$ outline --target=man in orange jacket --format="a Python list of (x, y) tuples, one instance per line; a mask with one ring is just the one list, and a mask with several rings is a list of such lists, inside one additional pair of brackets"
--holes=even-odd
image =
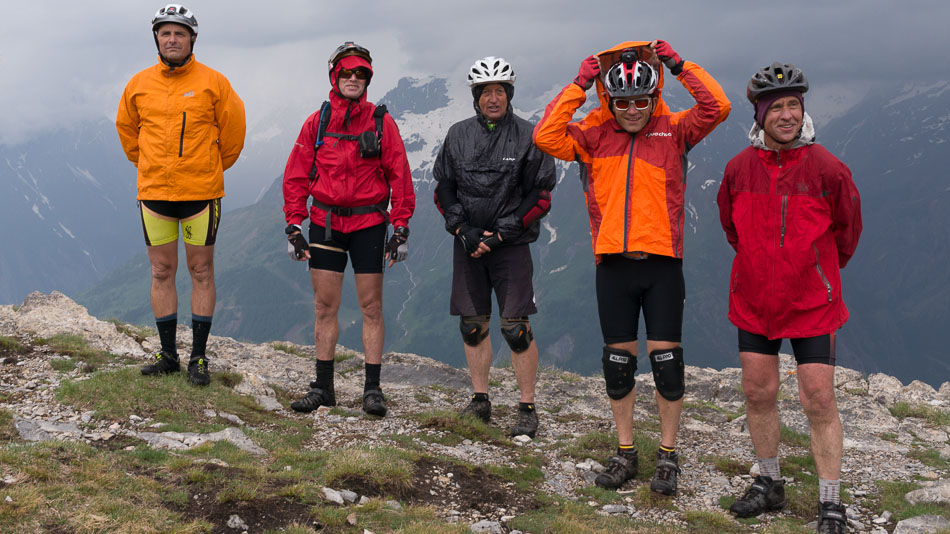
[(143, 376), (178, 372), (180, 368), (176, 342), (177, 296), (175, 277), (177, 269), (179, 223), (184, 235), (187, 264), (193, 285), (191, 299), (193, 334), (193, 345), (188, 368), (189, 380), (196, 385), (208, 385), (210, 378), (205, 350), (215, 304), (213, 250), (221, 212), (221, 199), (224, 195), (223, 172), (234, 164), (243, 148), (245, 133), (244, 105), (223, 75), (196, 61), (192, 53), (199, 24), (191, 10), (179, 4), (170, 4), (158, 10), (152, 21), (152, 31), (159, 54), (158, 63), (134, 75), (127, 85), (118, 107), (116, 126), (121, 143), (128, 158), (137, 168), (137, 195), (152, 273), (151, 300), (162, 348), (152, 363), (141, 368)]
[[(642, 308), (647, 330), (647, 348), (655, 382), (661, 429), (661, 440), (651, 490), (668, 496), (676, 492), (679, 470), (675, 444), (684, 393), (684, 361), (680, 345), (685, 289), (682, 267), (686, 153), (727, 117), (731, 107), (718, 83), (698, 65), (682, 60), (666, 41), (623, 43), (583, 60), (577, 77), (553, 99), (533, 134), (538, 148), (560, 159), (580, 162), (596, 263), (596, 293), (604, 344), (602, 359), (607, 392), (618, 432), (619, 449), (594, 483), (605, 488), (616, 489), (635, 476), (639, 466), (633, 431), (639, 313)], [(691, 109), (672, 114), (661, 97), (663, 84), (661, 60), (697, 101)], [(574, 113), (586, 100), (586, 91), (595, 85), (600, 105), (580, 121), (571, 122)]]

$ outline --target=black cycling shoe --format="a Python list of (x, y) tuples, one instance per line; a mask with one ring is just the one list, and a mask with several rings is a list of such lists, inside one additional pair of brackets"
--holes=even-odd
[(487, 400), (483, 401), (473, 399), (460, 413), (461, 416), (469, 416), (480, 420), (486, 423), (489, 423), (491, 412), (491, 402)]
[(291, 403), (291, 407), (295, 412), (307, 413), (311, 412), (322, 406), (336, 406), (334, 388), (331, 386), (325, 389), (315, 387), (315, 382), (310, 382), (311, 390), (302, 398)]
[(846, 507), (841, 504), (836, 504), (829, 502), (820, 502), (818, 507), (819, 517), (816, 531), (821, 534), (845, 534), (847, 531), (847, 524)]
[(534, 438), (538, 428), (538, 418), (536, 410), (523, 410), (519, 409), (515, 426), (511, 430), (510, 436), (515, 437), (521, 435), (525, 435), (531, 438)]
[(180, 371), (180, 364), (177, 354), (171, 354), (163, 351), (158, 353), (154, 356), (155, 360), (151, 364), (141, 367), (141, 374), (147, 376), (162, 374), (168, 374), (175, 373)]
[(206, 358), (204, 356), (190, 359), (188, 366), (188, 376), (189, 380), (193, 385), (200, 386), (207, 386), (210, 382), (210, 373), (208, 367), (208, 363)]
[(387, 413), (387, 408), (385, 402), (385, 398), (379, 388), (364, 391), (362, 402), (362, 409), (366, 414), (382, 417)]
[(608, 489), (618, 489), (628, 480), (632, 479), (636, 476), (638, 469), (638, 459), (637, 450), (630, 453), (619, 453), (609, 458), (606, 470), (597, 476), (595, 480), (595, 485)]
[(681, 472), (678, 466), (678, 455), (674, 452), (669, 452), (657, 450), (657, 461), (655, 473), (650, 485), (650, 489), (655, 492), (665, 495), (670, 496), (676, 492), (678, 475)]
[(730, 511), (743, 518), (756, 516), (766, 511), (778, 510), (784, 508), (787, 502), (785, 495), (784, 480), (773, 480), (769, 477), (760, 475), (755, 478), (751, 486), (746, 490), (745, 494), (730, 506)]

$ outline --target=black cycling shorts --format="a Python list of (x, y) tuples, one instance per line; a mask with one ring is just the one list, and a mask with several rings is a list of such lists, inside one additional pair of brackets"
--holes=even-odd
[(309, 265), (310, 269), (318, 269), (342, 273), (346, 269), (348, 253), (352, 261), (354, 273), (361, 274), (382, 273), (387, 226), (383, 223), (349, 233), (344, 233), (334, 228), (330, 242), (324, 240), (325, 232), (324, 227), (311, 223), (309, 228), (310, 248), (310, 256)]
[(642, 307), (648, 340), (675, 342), (681, 342), (685, 291), (685, 285), (681, 259), (656, 255), (652, 255), (640, 260), (628, 258), (618, 254), (602, 255), (602, 261), (596, 266), (596, 291), (600, 323), (605, 344), (611, 344), (637, 341), (639, 316)]
[(537, 313), (532, 282), (533, 264), (528, 244), (501, 246), (478, 258), (473, 258), (466, 252), (458, 239), (454, 239), (452, 292), (450, 299), (450, 315), (462, 316), (491, 315), (491, 294), (494, 289), (501, 317), (506, 318), (522, 317)]
[[(822, 363), (834, 366), (836, 358), (835, 353), (835, 333), (805, 338), (791, 338), (790, 341), (797, 364), (814, 363)], [(740, 328), (738, 332), (738, 344), (740, 352), (751, 352), (778, 356), (782, 342), (782, 338), (776, 339), (769, 339), (765, 336), (751, 333)]]

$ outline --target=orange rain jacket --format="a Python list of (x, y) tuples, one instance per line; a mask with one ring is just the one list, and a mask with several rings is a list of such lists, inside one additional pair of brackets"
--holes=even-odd
[(196, 61), (193, 56), (184, 66), (172, 69), (162, 61), (134, 75), (127, 85), (118, 107), (116, 125), (121, 144), (128, 158), (137, 168), (138, 200), (183, 201), (216, 199), (224, 196), (223, 172), (234, 164), (243, 148), (246, 128), (244, 104), (222, 74)]
[[(687, 60), (677, 78), (697, 101), (689, 110), (672, 113), (661, 97), (663, 69), (654, 65), (660, 75), (655, 107), (651, 119), (641, 131), (634, 135), (622, 130), (610, 110), (609, 98), (599, 76), (594, 84), (601, 104), (579, 121), (571, 122), (574, 112), (586, 102), (586, 91), (573, 82), (563, 89), (545, 109), (545, 114), (534, 129), (534, 141), (541, 150), (559, 159), (579, 162), (589, 216), (593, 250), (598, 262), (602, 254), (639, 252), (683, 258), (684, 194), (686, 177), (686, 153), (728, 116), (732, 106), (717, 82), (698, 65)], [(622, 43), (597, 55), (602, 57), (627, 48), (648, 47), (648, 41)]]

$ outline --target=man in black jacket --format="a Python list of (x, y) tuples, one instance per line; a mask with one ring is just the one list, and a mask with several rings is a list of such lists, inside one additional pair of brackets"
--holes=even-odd
[(534, 401), (538, 361), (538, 351), (527, 316), (536, 313), (532, 283), (533, 265), (528, 244), (536, 240), (540, 232), (540, 219), (550, 210), (550, 193), (556, 182), (554, 160), (538, 150), (531, 141), (533, 125), (513, 114), (510, 101), (514, 91), (515, 72), (504, 59), (490, 56), (475, 62), (467, 77), (473, 93), (476, 115), (453, 125), (449, 130), (432, 170), (437, 181), (435, 200), (446, 221), (446, 231), (455, 236), (450, 314), (460, 316), (460, 327), (474, 391), (473, 399), (461, 413), (489, 422), (491, 409), (488, 393), (490, 369), (493, 355), (488, 329), (491, 311), (491, 293), (494, 288), (501, 319), (501, 331), (512, 352), (512, 361), (521, 396), (517, 421), (510, 435), (535, 436), (538, 424)]

